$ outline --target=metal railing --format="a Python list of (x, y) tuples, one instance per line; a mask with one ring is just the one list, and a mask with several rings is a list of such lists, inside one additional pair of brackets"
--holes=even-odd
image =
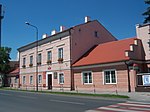
[[(63, 84), (58, 85), (60, 86), (52, 86), (51, 89), (48, 89), (48, 86), (38, 86), (38, 91), (45, 91), (60, 92), (69, 92), (84, 93), (90, 93), (95, 94), (105, 92), (111, 93), (109, 92), (116, 94), (118, 94), (117, 85), (110, 85), (106, 88), (102, 87), (104, 88), (100, 88), (100, 87), (95, 85), (95, 84), (89, 86), (89, 87), (87, 86), (86, 88), (79, 86), (75, 86), (74, 90), (72, 91), (71, 92), (71, 88), (63, 85)], [(8, 87), (11, 89), (23, 90), (30, 91), (36, 91), (36, 86), (34, 85), (25, 85), (13, 84), (15, 85)]]

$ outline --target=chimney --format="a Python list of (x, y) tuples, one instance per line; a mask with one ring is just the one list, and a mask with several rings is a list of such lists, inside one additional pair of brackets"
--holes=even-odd
[(56, 34), (56, 30), (52, 30), (51, 32), (51, 36), (52, 35)]
[(65, 29), (65, 27), (64, 26), (60, 26), (60, 32), (64, 31)]
[(46, 38), (48, 35), (47, 34), (43, 34), (42, 37), (42, 39)]
[(86, 16), (85, 19), (85, 23), (89, 22), (90, 21), (90, 17), (88, 16)]

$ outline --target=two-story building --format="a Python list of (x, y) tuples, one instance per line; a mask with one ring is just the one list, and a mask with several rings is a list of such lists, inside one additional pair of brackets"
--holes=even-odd
[[(18, 51), (19, 51), (20, 67), (20, 86), (21, 88), (28, 87), (34, 88), (38, 83), (38, 86), (43, 88), (44, 89), (58, 89), (63, 88), (68, 90), (72, 90), (75, 89), (74, 84), (74, 75), (72, 67), (72, 65), (82, 57), (85, 53), (91, 49), (96, 45), (112, 41), (116, 41), (117, 39), (102, 25), (96, 20), (91, 21), (89, 17), (85, 17), (85, 23), (72, 27), (68, 29), (64, 29), (64, 27), (60, 26), (60, 32), (52, 31), (52, 35), (44, 37), (37, 42), (34, 42), (19, 48)], [(37, 45), (38, 42), (38, 47)]]

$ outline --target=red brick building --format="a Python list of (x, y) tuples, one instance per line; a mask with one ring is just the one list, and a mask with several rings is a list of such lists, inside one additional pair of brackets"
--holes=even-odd
[[(73, 65), (74, 73), (74, 80), (76, 89), (81, 90), (88, 90), (93, 91), (94, 88), (96, 92), (97, 91), (130, 91), (135, 91), (136, 83), (137, 83), (136, 79), (136, 75), (139, 70), (135, 69), (134, 68), (135, 64), (139, 66), (143, 66), (142, 62), (145, 56), (144, 54), (144, 50), (142, 48), (142, 43), (140, 39), (134, 38), (130, 38), (128, 39), (110, 42), (102, 44), (100, 44), (96, 46), (90, 51), (85, 54), (82, 58)], [(142, 71), (144, 69), (140, 68), (141, 72)]]

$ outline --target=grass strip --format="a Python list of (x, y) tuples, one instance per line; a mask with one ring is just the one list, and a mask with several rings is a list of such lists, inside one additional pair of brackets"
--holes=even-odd
[[(38, 91), (38, 92), (39, 93), (45, 93), (52, 94), (67, 95), (72, 95), (81, 96), (96, 97), (112, 98), (126, 98), (126, 99), (130, 97), (125, 95), (111, 94), (98, 94), (86, 93), (82, 93), (68, 92), (62, 92), (48, 91)], [(33, 92), (37, 92), (33, 90), (23, 90), (19, 89), (5, 88), (0, 88), (0, 89), (5, 90), (13, 90), (18, 91)]]

